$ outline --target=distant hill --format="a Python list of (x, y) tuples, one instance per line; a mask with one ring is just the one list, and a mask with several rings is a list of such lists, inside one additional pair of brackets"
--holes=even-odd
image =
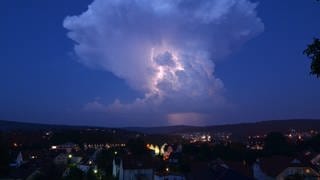
[(25, 130), (32, 129), (40, 129), (48, 127), (49, 125), (42, 124), (30, 123), (19, 122), (11, 121), (0, 120), (0, 130), (3, 131), (8, 131), (16, 129), (27, 129)]
[(0, 131), (20, 130), (30, 130), (49, 129), (79, 129), (88, 128), (88, 126), (80, 126), (62, 125), (45, 124), (35, 123), (22, 122), (12, 121), (0, 120)]
[(195, 132), (199, 131), (206, 132), (231, 132), (235, 135), (241, 135), (264, 134), (273, 131), (285, 132), (292, 128), (298, 130), (307, 130), (311, 129), (320, 130), (320, 119), (292, 119), (290, 120), (274, 120), (257, 122), (233, 124), (221, 125), (205, 126), (201, 127), (191, 126), (179, 126), (157, 127), (152, 127), (148, 128), (148, 127), (143, 128), (139, 127), (131, 127), (125, 128), (128, 130), (146, 133), (151, 134), (169, 134), (178, 133)]
[[(124, 130), (143, 133), (148, 134), (172, 134), (192, 132), (208, 132), (212, 133), (219, 132), (231, 132), (235, 136), (243, 137), (245, 136), (259, 134), (261, 135), (273, 131), (285, 132), (292, 128), (298, 130), (308, 130), (312, 129), (320, 131), (320, 119), (293, 119), (291, 120), (277, 120), (265, 121), (249, 123), (229, 124), (225, 125), (201, 126), (174, 126), (152, 127), (133, 127), (119, 128)], [(4, 131), (8, 131), (16, 129), (30, 130), (45, 129), (75, 129), (90, 128), (109, 129), (106, 127), (75, 126), (59, 125), (38, 124), (34, 123), (30, 123), (7, 121), (0, 121), (0, 130)]]
[(191, 126), (179, 125), (177, 126), (170, 126), (152, 127), (127, 127), (123, 128), (126, 129), (130, 131), (134, 131), (149, 134), (169, 134), (183, 132), (196, 131), (200, 130), (199, 131), (203, 130), (204, 127)]

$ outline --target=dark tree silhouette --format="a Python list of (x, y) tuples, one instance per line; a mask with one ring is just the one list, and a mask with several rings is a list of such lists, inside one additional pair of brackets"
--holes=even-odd
[(290, 146), (285, 137), (282, 133), (278, 132), (270, 132), (267, 136), (265, 140), (265, 149), (264, 147), (265, 152), (269, 155), (286, 155), (290, 154), (290, 150), (291, 150)]
[(129, 150), (130, 150), (133, 155), (145, 155), (147, 151), (146, 145), (143, 139), (139, 138), (135, 138), (137, 139), (131, 139), (127, 142), (127, 146)]
[[(311, 71), (310, 74), (315, 75), (316, 75), (318, 79), (320, 76), (320, 40), (318, 38), (314, 38), (314, 39), (313, 43), (308, 45), (307, 47), (303, 52), (305, 55), (309, 57), (312, 61), (310, 67), (311, 67)], [(315, 0), (319, 2), (320, 2), (320, 0)]]
[(97, 154), (96, 160), (96, 164), (99, 168), (100, 169), (104, 170), (107, 176), (108, 175), (112, 175), (112, 165), (114, 164), (112, 164), (114, 157), (114, 151), (116, 150), (102, 150), (101, 152)]
[(67, 180), (81, 180), (85, 178), (85, 176), (83, 172), (78, 168), (75, 166), (70, 166), (69, 168), (69, 172), (67, 176), (62, 179)]
[(9, 154), (8, 144), (4, 135), (0, 132), (0, 177), (6, 175), (7, 171), (8, 173), (9, 167), (9, 163), (10, 159)]
[(305, 142), (304, 147), (313, 149), (314, 151), (319, 152), (320, 150), (320, 134), (319, 134), (315, 136)]
[(307, 56), (312, 60), (311, 65), (311, 72), (309, 72), (313, 75), (316, 75), (319, 79), (320, 77), (320, 40), (317, 38), (316, 37), (311, 45), (310, 43), (306, 49), (305, 49), (303, 53)]

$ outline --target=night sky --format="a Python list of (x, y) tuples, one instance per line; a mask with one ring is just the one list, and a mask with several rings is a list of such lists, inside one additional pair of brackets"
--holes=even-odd
[(320, 37), (320, 24), (318, 18), (320, 14), (320, 4), (312, 0), (277, 1), (225, 0), (161, 0), (58, 0), (54, 1), (32, 0), (6, 0), (1, 2), (0, 11), (1, 32), (0, 37), (0, 119), (17, 121), (58, 124), (111, 126), (151, 126), (184, 124), (191, 125), (206, 125), (280, 119), (303, 118), (320, 118), (320, 80), (309, 74), (310, 61), (301, 53), (314, 37)]

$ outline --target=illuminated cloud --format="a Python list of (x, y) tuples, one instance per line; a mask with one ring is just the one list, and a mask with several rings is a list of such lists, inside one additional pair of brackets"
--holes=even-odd
[(264, 27), (256, 12), (256, 4), (246, 0), (119, 0), (94, 0), (85, 12), (77, 16), (69, 16), (65, 18), (63, 25), (68, 31), (68, 37), (74, 41), (74, 51), (79, 58), (80, 62), (90, 67), (103, 69), (110, 72), (126, 81), (134, 89), (144, 93), (144, 97), (137, 98), (134, 102), (125, 105), (116, 99), (113, 104), (105, 105), (99, 101), (89, 102), (84, 109), (104, 111), (112, 113), (154, 111), (170, 114), (177, 112), (195, 112), (206, 113), (211, 111), (216, 106), (224, 105), (224, 99), (222, 95), (223, 87), (223, 82), (214, 75), (215, 60), (228, 55), (233, 49), (237, 48), (263, 31)]

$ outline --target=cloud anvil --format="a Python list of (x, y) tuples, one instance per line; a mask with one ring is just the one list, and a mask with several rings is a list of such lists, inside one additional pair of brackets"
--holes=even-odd
[(223, 81), (214, 75), (215, 60), (227, 55), (234, 49), (256, 36), (263, 31), (264, 25), (256, 13), (257, 4), (246, 0), (223, 0), (188, 0), (184, 1), (176, 0), (111, 0), (107, 1), (101, 0), (94, 0), (85, 12), (79, 15), (66, 17), (63, 24), (68, 31), (68, 37), (74, 41), (74, 52), (79, 57), (79, 61), (90, 67), (100, 68), (110, 72), (126, 81), (132, 88), (146, 94), (129, 104), (122, 104), (118, 99), (112, 104), (96, 106), (99, 102), (90, 103), (86, 106), (94, 105), (107, 112), (135, 111), (136, 109), (157, 110), (165, 113), (202, 111), (207, 112), (216, 105), (223, 103)]

